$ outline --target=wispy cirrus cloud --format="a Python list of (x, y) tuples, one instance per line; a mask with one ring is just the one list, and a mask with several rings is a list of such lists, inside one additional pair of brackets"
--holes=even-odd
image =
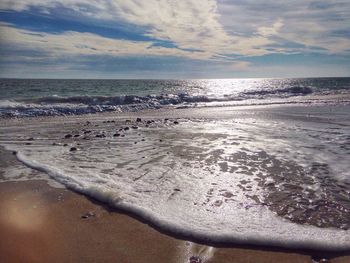
[(1, 2), (0, 8), (21, 11), (35, 7), (47, 13), (56, 8), (62, 7), (70, 9), (78, 14), (88, 17), (99, 19), (111, 20), (116, 22), (121, 21), (135, 25), (145, 27), (144, 35), (157, 39), (173, 43), (178, 49), (200, 51), (205, 58), (210, 54), (212, 58), (229, 54), (239, 54), (244, 56), (257, 55), (263, 55), (269, 52), (261, 48), (261, 45), (273, 43), (269, 40), (267, 35), (257, 35), (251, 34), (246, 37), (232, 35), (227, 33), (219, 21), (218, 6), (216, 0), (190, 0), (186, 1), (156, 0), (140, 1), (142, 0), (117, 0), (111, 1), (107, 0), (97, 1), (75, 0), (55, 1), (25, 0), (14, 3), (10, 1)]
[[(342, 53), (349, 53), (350, 39), (349, 21), (350, 19), (350, 3), (345, 0), (297, 0), (295, 1), (267, 0), (259, 4), (255, 1), (251, 0), (241, 0), (237, 1), (223, 0), (219, 0), (220, 22), (228, 32), (241, 35), (258, 34), (265, 36), (270, 35), (270, 39), (281, 47), (273, 52), (279, 53), (284, 51), (291, 52)], [(286, 42), (290, 43), (294, 43), (297, 48), (292, 48), (288, 46), (282, 47)], [(236, 14), (245, 14), (243, 15), (234, 15)]]
[[(0, 0), (0, 10), (41, 15), (54, 19), (69, 19), (73, 24), (75, 20), (101, 23), (102, 28), (107, 22), (108, 27), (120, 28), (126, 25), (125, 30), (140, 36), (130, 40), (124, 36), (106, 36), (99, 32), (91, 32), (87, 29), (77, 31), (66, 26), (61, 32), (50, 32), (44, 25), (35, 29), (23, 29), (24, 25), (16, 22), (9, 24), (2, 23), (0, 27), (0, 44), (3, 50), (26, 50), (42, 52), (42, 59), (64, 56), (79, 57), (83, 56), (140, 57), (170, 57), (206, 61), (210, 63), (220, 63), (233, 70), (249, 70), (255, 63), (250, 59), (278, 54), (282, 56), (297, 54), (343, 55), (350, 56), (350, 31), (348, 27), (350, 15), (350, 3), (345, 0), (298, 0), (291, 2), (279, 0), (268, 0), (258, 3), (254, 0), (188, 0), (184, 1), (162, 0), (45, 0)], [(33, 61), (39, 57), (33, 56)]]
[(347, 24), (350, 14), (350, 4), (343, 0), (320, 1), (304, 0), (299, 0), (291, 2), (266, 0), (262, 3), (250, 0), (241, 1), (218, 0), (189, 0), (185, 1), (155, 0), (65, 0), (58, 1), (46, 0), (20, 0), (16, 1), (2, 0), (0, 4), (0, 9), (22, 11), (35, 7), (42, 11), (47, 13), (56, 8), (63, 7), (83, 16), (115, 21), (122, 21), (147, 28), (144, 34), (154, 38), (173, 42), (178, 48), (185, 49), (199, 50), (213, 55), (220, 54), (240, 54), (244, 56), (257, 55), (263, 55), (272, 52), (264, 48), (265, 45), (277, 44), (283, 42), (271, 37), (276, 36), (282, 39), (308, 46), (318, 46), (330, 52), (343, 52), (348, 50), (350, 36), (344, 35), (334, 35), (335, 31), (348, 30)]
[(205, 58), (204, 52), (194, 51), (186, 51), (175, 48), (170, 48), (158, 46), (154, 46), (152, 41), (134, 41), (119, 39), (115, 39), (104, 37), (90, 33), (84, 33), (69, 31), (59, 34), (40, 32), (18, 29), (8, 24), (0, 24), (0, 36), (7, 36), (1, 38), (1, 45), (6, 46), (10, 46), (19, 50), (29, 49), (35, 51), (41, 51), (45, 53), (45, 56), (58, 57), (64, 55), (68, 56), (75, 55), (95, 56), (99, 55), (120, 56), (177, 56), (186, 57), (194, 59), (201, 59)]

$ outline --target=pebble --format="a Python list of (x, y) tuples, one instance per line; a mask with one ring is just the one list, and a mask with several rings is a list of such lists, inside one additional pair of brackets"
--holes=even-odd
[(89, 212), (86, 213), (81, 216), (81, 218), (86, 219), (90, 218), (91, 217), (95, 217), (96, 216), (94, 212), (89, 211)]
[(121, 136), (121, 134), (117, 133), (116, 133), (112, 136), (117, 137)]
[(67, 134), (63, 137), (66, 139), (71, 138), (73, 136), (71, 134)]
[(75, 147), (71, 147), (70, 149), (71, 153), (73, 151), (77, 151), (77, 148)]
[(132, 129), (138, 129), (138, 126), (132, 126)]
[(143, 120), (141, 118), (137, 118), (136, 121), (137, 122), (141, 122)]
[(179, 124), (179, 122), (177, 121), (172, 122), (175, 124)]
[(202, 262), (201, 258), (200, 258), (196, 256), (191, 256), (189, 260), (190, 263), (202, 263)]
[(131, 129), (129, 127), (125, 127), (124, 129), (125, 131)]

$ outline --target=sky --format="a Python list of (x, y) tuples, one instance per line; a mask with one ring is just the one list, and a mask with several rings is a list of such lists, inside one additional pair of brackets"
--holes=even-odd
[(292, 1), (278, 0), (89, 0), (0, 0), (0, 77), (21, 78), (169, 78), (233, 78), (268, 77), (319, 77), (350, 76), (350, 0), (296, 0)]

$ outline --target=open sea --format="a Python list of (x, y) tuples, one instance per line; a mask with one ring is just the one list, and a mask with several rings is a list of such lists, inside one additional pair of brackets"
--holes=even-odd
[(167, 107), (190, 107), (236, 105), (284, 104), (299, 103), (348, 103), (350, 95), (350, 78), (310, 78), (308, 79), (231, 79), (209, 80), (51, 80), (0, 79), (0, 117), (10, 117), (58, 115), (72, 115), (110, 111), (136, 111), (144, 109), (157, 109)]
[[(16, 153), (17, 158), (30, 167), (47, 173), (50, 178), (68, 188), (87, 195), (117, 208), (127, 210), (168, 231), (187, 237), (213, 242), (224, 242), (328, 250), (350, 250), (350, 78), (310, 78), (306, 79), (242, 79), (208, 80), (28, 80), (0, 79), (0, 145)], [(0, 169), (0, 181), (39, 180), (22, 168)]]

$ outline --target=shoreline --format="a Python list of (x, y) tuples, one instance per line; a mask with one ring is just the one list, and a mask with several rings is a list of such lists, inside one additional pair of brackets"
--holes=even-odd
[[(85, 262), (115, 262), (117, 256), (119, 262), (137, 262), (143, 258), (147, 258), (147, 262), (192, 262), (189, 260), (198, 257), (203, 262), (311, 262), (312, 258), (317, 259), (325, 258), (333, 260), (329, 262), (346, 263), (350, 258), (350, 252), (330, 252), (284, 249), (285, 248), (226, 244), (214, 244), (210, 242), (205, 243), (168, 233), (134, 215), (111, 208), (95, 200), (64, 188), (52, 188), (47, 182), (40, 180), (30, 180), (21, 182), (0, 182), (0, 211), (11, 211), (0, 214), (0, 232), (5, 242), (1, 242), (0, 249), (0, 254), (4, 256), (5, 262), (20, 262), (25, 258), (31, 262), (67, 262), (62, 258), (66, 257), (67, 261), (75, 261), (83, 258)], [(0, 162), (1, 168), (20, 164), (16, 157), (7, 151), (0, 149), (1, 157)], [(47, 253), (40, 248), (44, 239), (47, 247)], [(119, 245), (124, 247), (123, 253), (118, 250)], [(28, 223), (30, 217), (34, 218)], [(42, 215), (46, 215), (41, 221)], [(117, 246), (111, 246), (112, 242)], [(69, 242), (72, 247), (67, 246)], [(34, 257), (32, 261), (29, 256)]]
[[(21, 233), (15, 228), (1, 219), (7, 215), (1, 213), (12, 208), (26, 210), (15, 196), (20, 196), (24, 194), (30, 197), (35, 196), (32, 202), (45, 203), (45, 214), (55, 214), (47, 220), (47, 228), (38, 230), (36, 235), (49, 240), (50, 246), (49, 250), (57, 250), (57, 255), (49, 254), (41, 261), (37, 259), (32, 262), (55, 262), (61, 255), (74, 257), (75, 260), (68, 259), (65, 261), (77, 261), (83, 258), (85, 262), (100, 262), (116, 262), (111, 257), (120, 257), (124, 259), (118, 262), (188, 262), (192, 263), (219, 262), (316, 262), (320, 259), (333, 259), (329, 262), (345, 263), (350, 261), (350, 251), (337, 252), (301, 249), (290, 249), (278, 247), (213, 242), (209, 240), (198, 240), (192, 237), (175, 234), (146, 220), (139, 216), (126, 211), (113, 208), (90, 197), (68, 189), (52, 188), (47, 181), (30, 179), (22, 182), (0, 182), (0, 228), (0, 234), (6, 236), (10, 241), (0, 244), (0, 255), (8, 255), (6, 262), (18, 262), (16, 250), (30, 247), (32, 240), (24, 240), (15, 236), (26, 236), (25, 232)], [(303, 120), (332, 123), (329, 107), (324, 109), (318, 106), (308, 107), (310, 114), (306, 116), (304, 111), (298, 112), (299, 107), (270, 105), (270, 106), (256, 106), (155, 110), (122, 113), (108, 112), (88, 115), (68, 116), (49, 116), (32, 118), (0, 119), (0, 123), (4, 132), (1, 138), (6, 138), (6, 132), (12, 129), (25, 128), (31, 125), (51, 125), (51, 123), (62, 123), (74, 127), (88, 121), (95, 122), (100, 125), (106, 121), (111, 120), (119, 121), (129, 119), (143, 118), (141, 120), (169, 118), (173, 120), (190, 119), (198, 119), (209, 120), (238, 118), (284, 118), (285, 114), (293, 120)], [(1, 171), (6, 165), (10, 170), (19, 165), (27, 167), (12, 154), (0, 146), (0, 180), (2, 176)], [(73, 242), (71, 250), (64, 246), (57, 248), (59, 242), (47, 234), (53, 232), (53, 227), (56, 236), (59, 236), (62, 243)], [(112, 242), (120, 246), (126, 246), (125, 254), (118, 254), (116, 249), (111, 247)], [(92, 237), (97, 240), (99, 252), (90, 241)], [(312, 111), (321, 111), (321, 117), (313, 116)], [(200, 257), (200, 261), (191, 262), (190, 257)], [(115, 234), (125, 230), (125, 236), (121, 237)], [(47, 175), (42, 172), (27, 168), (39, 174)], [(130, 244), (129, 236), (135, 242)], [(151, 261), (142, 261), (141, 258), (146, 258)], [(26, 218), (27, 214), (21, 215), (19, 210), (21, 217)], [(138, 229), (139, 233), (135, 233), (133, 229)], [(10, 204), (6, 209), (1, 207)], [(38, 248), (43, 244), (37, 243)], [(25, 203), (29, 207), (34, 205)], [(172, 255), (165, 258), (165, 254)]]

